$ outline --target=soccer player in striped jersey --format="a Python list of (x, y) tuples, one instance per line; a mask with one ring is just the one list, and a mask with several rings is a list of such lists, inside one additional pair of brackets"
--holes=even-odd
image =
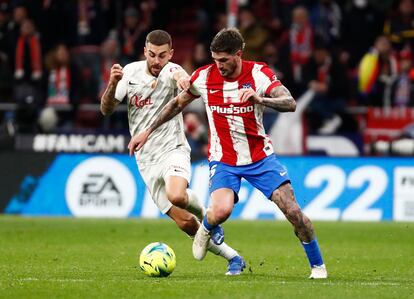
[[(188, 90), (180, 94), (167, 104), (148, 128), (133, 137), (129, 145), (130, 151), (139, 150), (153, 131), (182, 111), (185, 106), (196, 98), (201, 97), (205, 103), (209, 124), (209, 154), (211, 203), (193, 242), (193, 256), (200, 261), (205, 257), (208, 242), (216, 226), (222, 223), (231, 215), (234, 205), (238, 200), (241, 178), (244, 178), (278, 206), (293, 226), (295, 233), (303, 246), (311, 267), (310, 278), (319, 279), (327, 278), (327, 273), (311, 221), (304, 215), (296, 201), (287, 170), (277, 159), (270, 139), (263, 129), (263, 112), (265, 107), (270, 107), (280, 112), (295, 112), (296, 103), (288, 89), (284, 87), (267, 65), (263, 63), (242, 60), (244, 41), (237, 28), (222, 29), (214, 38), (210, 47), (214, 63), (200, 68), (193, 73), (190, 80), (191, 86)], [(244, 260), (240, 258), (234, 267), (242, 271), (245, 266)]]
[[(177, 95), (178, 88), (185, 90), (190, 86), (189, 76), (181, 66), (170, 62), (173, 53), (171, 36), (166, 32), (161, 30), (154, 30), (148, 34), (144, 50), (145, 60), (130, 63), (123, 68), (118, 64), (112, 66), (108, 85), (101, 99), (101, 111), (105, 116), (113, 113), (120, 102), (127, 99), (129, 127), (132, 136), (147, 127), (173, 96)], [(163, 214), (167, 215), (176, 222), (177, 226), (191, 237), (194, 237), (204, 216), (204, 207), (198, 200), (194, 192), (187, 188), (191, 177), (190, 149), (184, 133), (182, 113), (173, 118), (170, 122), (155, 130), (145, 147), (135, 153), (136, 159), (140, 173), (150, 193), (153, 200)], [(236, 251), (223, 242), (222, 229), (218, 226), (211, 241), (208, 241), (208, 250), (227, 259), (230, 265), (233, 258), (240, 258)]]

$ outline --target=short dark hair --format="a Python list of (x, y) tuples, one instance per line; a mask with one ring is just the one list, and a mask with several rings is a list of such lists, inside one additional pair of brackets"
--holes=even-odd
[(162, 46), (160, 45), (168, 44), (171, 49), (172, 47), (172, 40), (170, 34), (163, 30), (154, 30), (147, 34), (145, 45), (146, 44), (149, 43), (153, 44), (157, 46)]
[(231, 54), (235, 54), (239, 50), (243, 50), (244, 46), (244, 40), (241, 34), (237, 28), (225, 28), (218, 32), (211, 43), (210, 48), (211, 52), (225, 52)]

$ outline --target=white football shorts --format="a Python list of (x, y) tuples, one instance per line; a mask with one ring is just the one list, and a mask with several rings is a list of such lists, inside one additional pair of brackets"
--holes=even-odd
[(176, 176), (183, 177), (189, 184), (191, 177), (191, 164), (189, 152), (180, 149), (176, 149), (168, 154), (159, 164), (138, 164), (138, 168), (153, 200), (163, 214), (168, 212), (172, 205), (170, 201), (168, 200), (165, 185), (167, 177), (172, 176)]

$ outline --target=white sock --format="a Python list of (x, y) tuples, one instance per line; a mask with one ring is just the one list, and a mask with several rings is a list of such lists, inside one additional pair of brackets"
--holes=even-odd
[(208, 249), (208, 250), (216, 255), (218, 255), (223, 257), (228, 261), (235, 257), (239, 255), (234, 249), (229, 246), (224, 242), (222, 244), (218, 245), (214, 244), (212, 240), (209, 240)]
[(188, 200), (188, 204), (186, 208), (186, 210), (193, 214), (194, 215), (200, 220), (201, 222), (205, 214), (205, 209), (204, 207), (198, 199), (196, 195), (191, 189), (187, 189)]

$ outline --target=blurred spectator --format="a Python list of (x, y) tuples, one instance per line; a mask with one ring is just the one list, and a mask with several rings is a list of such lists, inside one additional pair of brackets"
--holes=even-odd
[[(36, 13), (34, 17), (34, 20), (42, 37), (42, 47), (45, 53), (49, 52), (58, 42), (62, 42), (64, 39), (64, 32), (62, 27), (65, 26), (62, 21), (62, 17), (63, 5), (63, 0), (44, 0), (42, 1), (29, 1), (32, 5), (36, 5)], [(29, 14), (32, 15), (32, 10), (29, 10)]]
[(293, 78), (295, 86), (293, 87), (300, 93), (304, 92), (303, 79), (303, 69), (308, 63), (312, 54), (313, 46), (314, 42), (313, 31), (310, 23), (307, 9), (303, 6), (297, 6), (292, 12), (292, 24), (289, 30), (290, 58)]
[(184, 124), (186, 136), (192, 150), (192, 155), (194, 159), (201, 159), (207, 157), (207, 153), (208, 145), (207, 147), (208, 139), (208, 135), (206, 127), (203, 123), (200, 114), (196, 112), (191, 111), (184, 114)]
[(76, 85), (76, 72), (72, 68), (69, 50), (65, 44), (58, 44), (47, 56), (45, 60), (46, 67), (48, 71), (48, 76), (46, 105), (51, 106), (67, 105), (74, 101), (75, 99), (73, 86)]
[(408, 47), (400, 52), (400, 66), (401, 70), (399, 75), (396, 80), (395, 92), (394, 99), (394, 106), (399, 107), (414, 107), (414, 79), (413, 56), (411, 51)]
[(405, 46), (410, 46), (413, 50), (414, 48), (414, 5), (412, 0), (400, 0), (398, 3), (398, 7), (396, 13), (387, 20), (386, 21), (384, 27), (384, 32), (389, 38), (393, 45), (395, 49), (401, 50)]
[(359, 91), (362, 97), (363, 103), (372, 106), (381, 106), (390, 107), (392, 103), (392, 89), (398, 76), (398, 62), (392, 51), (391, 43), (386, 36), (379, 36), (376, 40), (373, 48), (367, 53), (363, 57), (359, 65), (358, 76), (359, 83), (358, 85)]
[(13, 10), (13, 16), (12, 20), (8, 23), (9, 39), (9, 43), (12, 47), (11, 52), (11, 56), (14, 62), (14, 47), (20, 34), (20, 27), (23, 21), (27, 19), (28, 15), (26, 7), (22, 6), (16, 6)]
[(242, 35), (245, 41), (246, 45), (243, 52), (243, 59), (247, 60), (258, 61), (263, 60), (263, 47), (268, 38), (268, 32), (260, 23), (253, 14), (249, 7), (242, 7), (239, 11), (239, 28)]
[(133, 7), (129, 7), (124, 13), (124, 17), (123, 24), (119, 31), (119, 41), (121, 45), (121, 65), (125, 65), (132, 62), (137, 60), (143, 49), (145, 45), (145, 38), (149, 30), (151, 23), (151, 19), (150, 15), (144, 14), (140, 17), (137, 9)]
[(275, 22), (270, 26), (274, 28), (285, 27), (287, 28), (292, 22), (292, 13), (295, 7), (302, 6), (307, 7), (308, 3), (313, 1), (303, 0), (271, 0), (271, 7), (273, 18), (272, 22)]
[(15, 101), (18, 105), (15, 114), (15, 119), (17, 131), (21, 133), (33, 133), (37, 131), (36, 125), (39, 106), (43, 103), (41, 83), (43, 69), (42, 64), (41, 44), (39, 39), (39, 35), (32, 20), (28, 19), (23, 19), (20, 28), (20, 34), (17, 39), (15, 47), (15, 69), (14, 74), (15, 82), (13, 96)]
[[(228, 18), (227, 14), (224, 9), (222, 11), (218, 10), (218, 12), (213, 15), (209, 20), (211, 20), (212, 24), (209, 28), (204, 28), (199, 35), (198, 42), (203, 43), (207, 45), (209, 45), (216, 34), (218, 32), (222, 29), (227, 27), (228, 25)], [(202, 26), (201, 23), (200, 26)]]
[(210, 55), (211, 55), (209, 51), (207, 49), (206, 45), (202, 43), (197, 43), (194, 48), (192, 54), (192, 55), (189, 59), (185, 60), (182, 66), (186, 71), (190, 74), (200, 67), (208, 64), (211, 63)]
[(311, 116), (309, 120), (310, 122), (311, 131), (315, 130), (321, 134), (332, 134), (336, 132), (343, 123), (349, 87), (346, 72), (343, 66), (330, 51), (327, 46), (320, 44), (315, 44), (315, 48), (313, 56), (308, 66), (307, 73), (309, 89), (315, 92), (315, 96), (310, 104), (310, 108)]
[(313, 25), (315, 34), (322, 39), (325, 44), (330, 47), (336, 46), (341, 37), (341, 29), (342, 15), (341, 10), (338, 4), (333, 0), (319, 0), (317, 4), (315, 4), (311, 11), (311, 21)]
[(62, 37), (66, 37), (62, 29), (67, 25), (65, 18), (67, 14), (62, 13), (62, 10), (68, 2), (74, 2), (76, 1), (54, 0), (15, 0), (10, 1), (18, 4), (16, 5), (23, 7), (27, 12), (27, 16), (32, 19), (42, 38), (42, 48), (45, 54), (48, 52), (54, 47), (58, 41), (62, 41)]
[[(226, 1), (220, 0), (175, 1), (161, 0), (41, 0), (0, 0), (0, 103), (12, 98), (19, 105), (15, 113), (7, 113), (7, 123), (15, 121), (17, 130), (21, 132), (50, 131), (61, 128), (62, 122), (84, 128), (112, 128), (126, 125), (120, 122), (115, 123), (117, 114), (106, 123), (100, 123), (101, 118), (93, 110), (93, 105), (83, 109), (87, 103), (96, 104), (109, 73), (110, 68), (114, 62), (126, 63), (137, 60), (142, 53), (146, 33), (153, 28), (167, 28), (173, 36), (182, 37), (174, 47), (177, 54), (175, 58), (190, 73), (200, 66), (210, 63), (211, 54), (207, 46), (216, 32), (227, 26)], [(374, 106), (414, 107), (413, 88), (414, 13), (413, 0), (349, 0), (345, 1), (327, 0), (269, 0), (249, 1), (243, 0), (239, 12), (239, 25), (247, 44), (243, 58), (264, 61), (269, 65), (297, 99), (310, 87), (310, 94), (316, 93), (311, 108), (314, 117), (308, 119), (313, 131), (328, 132), (343, 131), (347, 121), (346, 106), (349, 78), (358, 71), (358, 104)], [(204, 112), (203, 101), (194, 101), (187, 111)], [(276, 113), (264, 114), (265, 126), (272, 126)], [(385, 38), (377, 36), (383, 31), (390, 38), (395, 51), (400, 56), (395, 55)], [(42, 53), (50, 53), (45, 60), (46, 76), (42, 75)], [(73, 104), (75, 109), (62, 114), (64, 104)], [(335, 51), (342, 50), (339, 67)], [(41, 110), (44, 101), (46, 109), (57, 104), (60, 108)], [(312, 50), (321, 38), (325, 48), (316, 45), (318, 49)], [(344, 67), (348, 67), (348, 78), (343, 75)], [(389, 16), (384, 27), (384, 15)], [(4, 113), (0, 111), (0, 122)]]
[(107, 34), (107, 30), (105, 23), (104, 15), (102, 11), (102, 7), (98, 1), (90, 0), (79, 0), (73, 1), (65, 2), (65, 11), (68, 18), (68, 45), (72, 47), (72, 60), (75, 66), (79, 71), (79, 80), (78, 93), (80, 102), (95, 102), (98, 96), (98, 92), (100, 71), (100, 46), (104, 38)]
[(292, 24), (292, 20), (293, 10), (297, 7), (302, 6), (309, 10), (309, 3), (313, 2), (313, 0), (270, 0), (271, 18), (267, 23), (267, 26), (270, 31), (271, 39), (276, 42), (277, 46), (283, 45), (289, 41), (288, 31)]
[(345, 60), (347, 61), (349, 67), (353, 69), (357, 66), (362, 57), (369, 49), (374, 42), (376, 38), (382, 31), (384, 20), (384, 16), (367, 0), (351, 0), (350, 4), (347, 8), (344, 14), (343, 31), (343, 45), (346, 56)]
[[(227, 27), (228, 17), (226, 13), (218, 13), (216, 16), (214, 25), (215, 31), (214, 35), (222, 29)], [(212, 39), (211, 37), (208, 42), (210, 43)]]
[(15, 59), (15, 71), (14, 75), (16, 80), (31, 81), (40, 81), (42, 74), (42, 59), (41, 46), (38, 33), (32, 20), (27, 19), (22, 22), (21, 27), (20, 34), (18, 38), (16, 46)]
[(98, 1), (90, 0), (79, 0), (75, 1), (66, 2), (66, 12), (68, 15), (70, 27), (66, 29), (70, 30), (67, 35), (69, 39), (69, 45), (76, 47), (79, 46), (100, 45), (104, 38), (107, 34), (106, 29), (104, 16), (102, 12), (102, 8)]
[[(218, 20), (221, 16), (226, 10), (225, 4), (228, 4), (223, 1), (200, 0), (200, 4), (198, 8), (196, 13), (198, 28), (198, 41), (203, 41), (201, 42), (209, 43), (214, 36), (221, 28), (217, 30), (216, 25)], [(226, 27), (227, 21), (226, 19), (225, 24), (222, 28)], [(226, 17), (227, 20), (227, 14)]]

